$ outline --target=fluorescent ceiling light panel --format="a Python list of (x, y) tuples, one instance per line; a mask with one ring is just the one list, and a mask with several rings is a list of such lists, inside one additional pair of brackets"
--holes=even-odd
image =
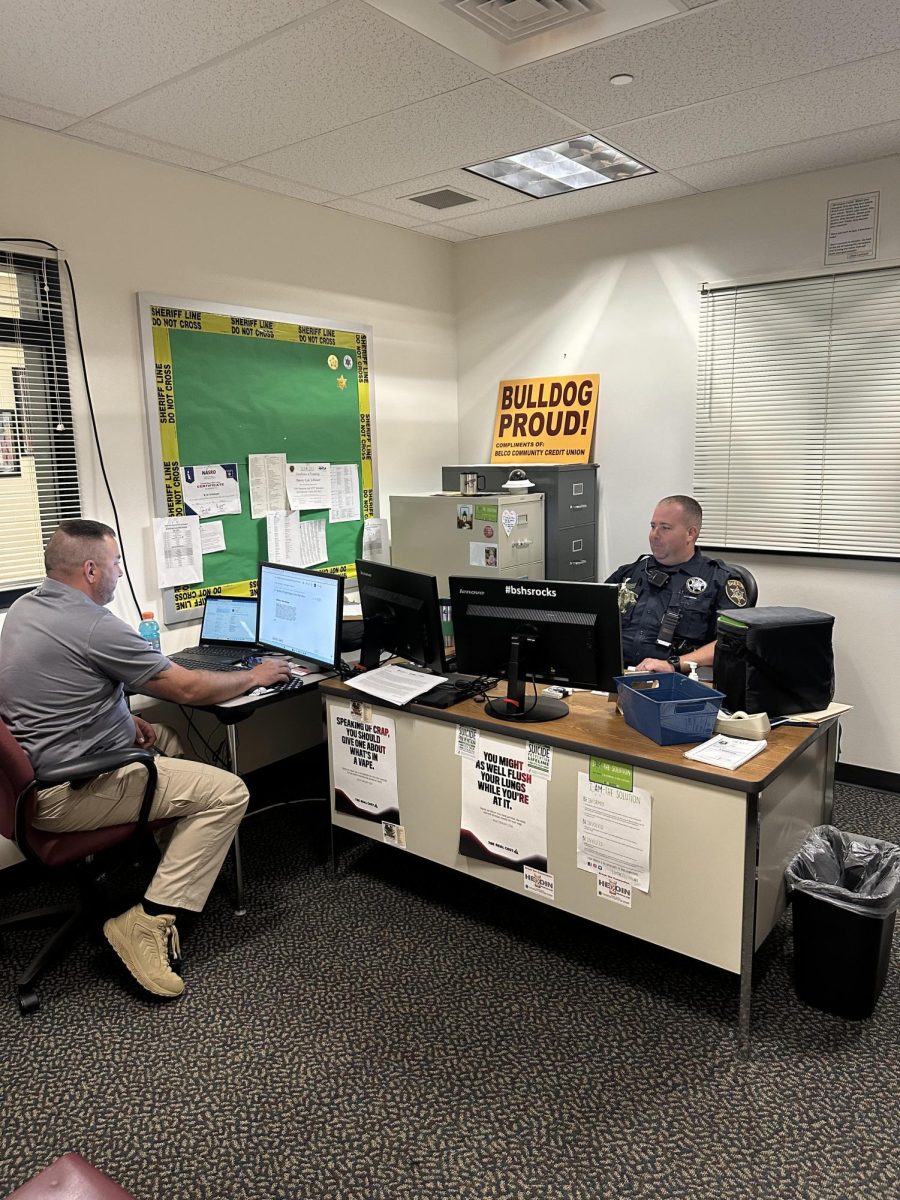
[(536, 198), (562, 194), (642, 175), (653, 174), (654, 170), (591, 135), (586, 134), (564, 142), (507, 156), (503, 158), (471, 166), (464, 169)]

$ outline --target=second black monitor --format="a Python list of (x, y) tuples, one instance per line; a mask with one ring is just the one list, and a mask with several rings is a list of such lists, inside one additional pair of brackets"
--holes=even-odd
[(447, 669), (436, 580), (434, 576), (366, 560), (357, 560), (356, 565), (361, 610), (364, 622), (361, 664), (366, 670), (377, 667), (382, 653), (388, 653), (409, 659), (438, 673), (444, 673)]
[(509, 580), (451, 576), (450, 586), (457, 670), (467, 674), (509, 676), (511, 663), (515, 662), (518, 678), (563, 684), (577, 688), (614, 691), (614, 677), (623, 673), (617, 586), (607, 584), (537, 580)]

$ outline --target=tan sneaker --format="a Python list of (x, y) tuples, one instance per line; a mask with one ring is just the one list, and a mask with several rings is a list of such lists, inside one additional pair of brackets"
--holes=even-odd
[(156, 996), (175, 998), (184, 991), (184, 982), (170, 967), (170, 951), (175, 958), (180, 957), (178, 938), (174, 916), (169, 914), (151, 916), (138, 904), (117, 917), (107, 920), (103, 927), (105, 937), (134, 978), (145, 989)]

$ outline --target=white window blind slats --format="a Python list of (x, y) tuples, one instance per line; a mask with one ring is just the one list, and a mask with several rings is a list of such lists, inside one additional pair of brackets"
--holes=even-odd
[(81, 515), (65, 349), (66, 309), (61, 291), (58, 261), (13, 249), (0, 249), (0, 594), (8, 601), (17, 590), (36, 584), (43, 576), (43, 547), (61, 520)]
[(888, 558), (900, 558), (900, 269), (888, 269), (705, 292), (702, 301), (695, 450), (695, 494), (704, 508), (703, 542), (708, 546)]

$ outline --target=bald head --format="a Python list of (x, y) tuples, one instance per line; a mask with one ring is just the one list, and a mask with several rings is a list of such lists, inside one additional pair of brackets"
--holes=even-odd
[(106, 605), (113, 597), (116, 585), (122, 573), (119, 567), (119, 551), (114, 531), (108, 526), (99, 522), (78, 519), (63, 522), (50, 538), (45, 551), (45, 567), (48, 578), (61, 582), (82, 591), (100, 605)]

